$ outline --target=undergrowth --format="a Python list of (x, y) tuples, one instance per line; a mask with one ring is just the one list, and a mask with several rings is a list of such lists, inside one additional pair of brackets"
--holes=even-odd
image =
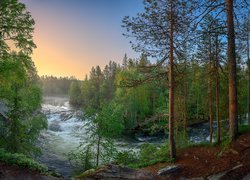
[(55, 172), (49, 171), (47, 167), (37, 162), (31, 158), (26, 156), (27, 155), (16, 153), (10, 153), (5, 151), (4, 149), (0, 148), (0, 162), (1, 162), (5, 163), (9, 165), (15, 165), (21, 168), (26, 168), (32, 170), (34, 170), (46, 175), (50, 175), (58, 177), (61, 175)]

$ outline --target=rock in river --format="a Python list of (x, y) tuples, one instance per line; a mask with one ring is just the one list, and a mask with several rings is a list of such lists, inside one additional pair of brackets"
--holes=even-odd
[(62, 131), (61, 127), (57, 121), (54, 122), (50, 124), (48, 129), (55, 132), (61, 132)]

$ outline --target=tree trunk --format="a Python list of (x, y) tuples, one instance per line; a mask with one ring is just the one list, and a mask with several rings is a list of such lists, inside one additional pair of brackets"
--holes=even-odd
[(249, 29), (249, 23), (246, 24), (248, 24), (247, 29), (247, 50), (248, 66), (248, 122), (250, 125), (250, 59), (249, 55), (250, 57), (249, 52), (250, 54), (249, 50), (250, 52), (249, 43), (249, 32), (250, 34)]
[(227, 24), (228, 44), (228, 69), (229, 89), (229, 132), (230, 140), (232, 141), (236, 138), (237, 130), (238, 132), (237, 105), (237, 85), (236, 80), (237, 82), (236, 65), (235, 45), (234, 19), (233, 14), (233, 0), (225, 0), (226, 4), (227, 20)]
[(173, 0), (171, 1), (170, 14), (170, 43), (169, 62), (169, 135), (170, 153), (170, 158), (174, 159), (175, 157), (176, 159), (176, 149), (174, 135), (174, 74), (173, 73), (174, 69), (174, 55), (173, 50), (174, 52), (173, 41), (173, 31), (174, 27), (173, 12)]
[(196, 101), (196, 120), (200, 119), (199, 118), (199, 101), (198, 103), (199, 94), (198, 97)]
[[(186, 141), (187, 133), (187, 82), (188, 84), (187, 80), (187, 76), (186, 78), (187, 75), (185, 75), (184, 80), (185, 81), (184, 84), (184, 90), (183, 105), (183, 130), (184, 138)], [(187, 61), (185, 57), (184, 67), (185, 65), (185, 73), (188, 73), (186, 72), (187, 66)]]
[(217, 144), (220, 144), (220, 123), (219, 106), (219, 88), (220, 84), (219, 77), (219, 67), (218, 50), (218, 36), (216, 36), (216, 53), (215, 51), (216, 55), (215, 60), (216, 76), (216, 87), (215, 94), (216, 98), (215, 96), (216, 100), (215, 98), (216, 104), (216, 116), (217, 132)]
[(213, 135), (213, 93), (212, 80), (213, 82), (212, 75), (212, 52), (211, 47), (212, 49), (211, 41), (211, 37), (209, 37), (209, 116), (210, 132), (210, 143), (212, 143)]
[(97, 150), (96, 161), (96, 167), (98, 167), (99, 163), (100, 149), (100, 144), (101, 138), (98, 134)]

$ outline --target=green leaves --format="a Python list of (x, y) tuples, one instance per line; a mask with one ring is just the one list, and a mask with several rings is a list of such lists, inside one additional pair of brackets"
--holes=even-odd
[(16, 0), (1, 0), (0, 5), (0, 55), (2, 55), (6, 53), (10, 53), (8, 52), (13, 49), (12, 45), (14, 45), (17, 50), (26, 54), (31, 54), (33, 50), (36, 46), (33, 41), (33, 37), (32, 34), (34, 30), (34, 25), (35, 23), (30, 13), (26, 11), (26, 9), (25, 5), (21, 3)]
[(19, 167), (28, 168), (32, 170), (35, 170), (40, 172), (45, 173), (48, 171), (47, 167), (44, 167), (46, 166), (40, 164), (32, 159), (22, 154), (16, 154), (18, 153), (12, 154), (2, 149), (0, 149), (0, 161), (9, 164), (18, 165)]
[(47, 128), (47, 123), (46, 119), (39, 114), (34, 112), (40, 108), (42, 99), (42, 94), (41, 90), (36, 81), (34, 81), (37, 75), (33, 63), (29, 57), (29, 56), (21, 52), (17, 53), (5, 54), (0, 61), (0, 80), (1, 84), (0, 89), (0, 101), (4, 101), (9, 108), (8, 116), (10, 117), (10, 123), (5, 125), (3, 123), (0, 127), (1, 130), (5, 130), (1, 132), (0, 141), (0, 148), (2, 147), (7, 149), (11, 152), (17, 152), (30, 155), (36, 154), (36, 156), (40, 152), (38, 148), (36, 148), (36, 141), (39, 134), (41, 130)]
[(104, 104), (103, 104), (100, 112), (99, 112), (94, 120), (94, 123), (96, 123), (98, 127), (97, 132), (101, 137), (108, 138), (112, 138), (119, 137), (122, 133), (124, 129), (122, 117), (122, 109), (121, 105), (113, 103), (106, 103)]
[(81, 92), (80, 83), (76, 81), (73, 81), (70, 86), (69, 92), (70, 100), (70, 104), (77, 107), (81, 106), (81, 102), (82, 104), (81, 100), (83, 99), (80, 98), (81, 94)]

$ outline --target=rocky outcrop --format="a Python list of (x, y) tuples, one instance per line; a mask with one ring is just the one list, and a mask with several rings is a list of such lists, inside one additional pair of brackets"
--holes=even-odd
[(88, 171), (77, 177), (76, 179), (80, 180), (81, 179), (139, 179), (153, 179), (154, 177), (154, 175), (149, 172), (140, 170), (136, 170), (126, 167), (119, 166), (119, 165), (110, 164), (105, 166), (104, 166), (99, 169), (95, 171)]

